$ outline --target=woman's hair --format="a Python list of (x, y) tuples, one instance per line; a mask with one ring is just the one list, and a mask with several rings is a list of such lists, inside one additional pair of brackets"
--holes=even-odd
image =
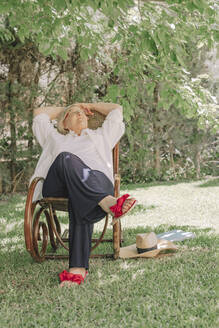
[(57, 118), (57, 128), (58, 132), (64, 135), (68, 134), (69, 132), (69, 130), (64, 128), (64, 121), (67, 115), (74, 107), (78, 108), (78, 106), (74, 104), (71, 105), (67, 107), (61, 112)]

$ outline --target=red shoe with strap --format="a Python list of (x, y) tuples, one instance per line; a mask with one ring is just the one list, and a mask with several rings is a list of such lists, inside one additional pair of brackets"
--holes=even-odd
[(59, 274), (59, 277), (61, 282), (65, 281), (69, 281), (73, 283), (75, 283), (79, 285), (83, 283), (84, 283), (85, 278), (88, 273), (88, 271), (85, 272), (85, 276), (84, 277), (80, 274), (75, 274), (68, 272), (65, 270)]
[(125, 201), (129, 198), (130, 195), (129, 194), (125, 194), (117, 199), (117, 203), (114, 205), (110, 207), (111, 212), (114, 214), (113, 217), (112, 225), (114, 225), (118, 220), (120, 218), (130, 211), (132, 209), (133, 209), (136, 204), (136, 200), (134, 199), (130, 207), (124, 213), (122, 209)]

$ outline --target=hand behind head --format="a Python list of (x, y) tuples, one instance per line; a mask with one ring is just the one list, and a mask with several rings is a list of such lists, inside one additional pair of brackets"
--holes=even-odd
[(95, 114), (93, 113), (88, 105), (82, 103), (81, 105), (80, 103), (80, 108), (84, 110), (84, 111), (87, 116), (91, 116)]

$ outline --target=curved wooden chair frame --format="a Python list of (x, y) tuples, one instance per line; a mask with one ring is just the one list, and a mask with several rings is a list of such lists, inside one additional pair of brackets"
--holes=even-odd
[[(58, 247), (61, 246), (68, 252), (68, 247), (66, 246), (68, 231), (61, 233), (61, 228), (56, 211), (68, 211), (68, 199), (64, 198), (43, 198), (37, 201), (33, 201), (33, 197), (35, 189), (38, 183), (44, 179), (41, 177), (36, 177), (32, 182), (29, 188), (26, 201), (24, 220), (24, 232), (26, 248), (29, 253), (36, 261), (41, 262), (47, 259), (61, 259), (68, 258), (68, 254), (62, 255), (55, 254)], [(111, 257), (118, 258), (121, 244), (121, 227), (120, 220), (113, 225), (113, 234), (112, 239), (104, 239), (105, 234), (109, 220), (108, 215), (106, 215), (105, 222), (102, 233), (100, 235), (98, 239), (92, 239), (91, 257)], [(118, 197), (120, 192), (119, 157), (119, 143), (113, 148), (113, 160), (115, 184), (114, 187), (114, 196)], [(113, 243), (113, 254), (92, 254), (92, 251), (102, 242), (109, 242)], [(53, 251), (52, 253), (47, 253), (47, 248), (49, 241)], [(46, 219), (41, 221), (43, 214)]]

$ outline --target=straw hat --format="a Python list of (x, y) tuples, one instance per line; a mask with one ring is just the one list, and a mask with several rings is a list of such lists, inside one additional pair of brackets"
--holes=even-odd
[(119, 258), (128, 258), (145, 257), (149, 258), (156, 257), (159, 253), (163, 252), (162, 253), (166, 250), (176, 250), (177, 248), (173, 243), (167, 240), (162, 240), (157, 238), (156, 234), (154, 232), (150, 232), (150, 233), (137, 234), (136, 237), (136, 244), (135, 244), (125, 247), (120, 248)]

